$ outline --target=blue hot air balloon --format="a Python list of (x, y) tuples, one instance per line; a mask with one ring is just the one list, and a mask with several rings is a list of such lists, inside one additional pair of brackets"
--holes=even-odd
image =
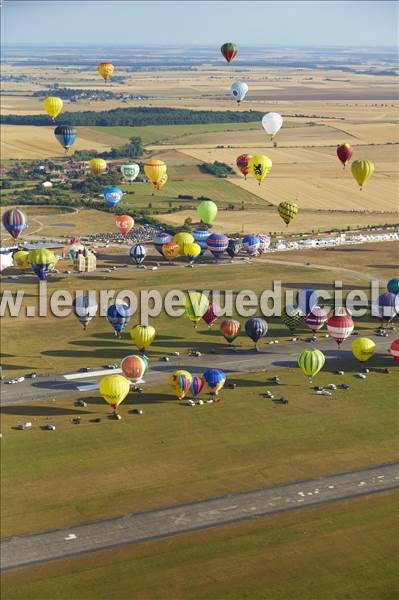
[(207, 239), (207, 246), (214, 257), (218, 258), (225, 252), (228, 247), (229, 241), (227, 237), (223, 234), (213, 233)]
[(113, 328), (117, 337), (121, 337), (121, 333), (127, 325), (132, 315), (132, 312), (129, 306), (125, 303), (119, 302), (109, 306), (107, 312), (107, 318), (109, 322)]
[(207, 242), (208, 238), (211, 236), (211, 232), (207, 229), (196, 229), (191, 231), (191, 233), (194, 238), (195, 242), (200, 246), (201, 250), (201, 255), (206, 251), (208, 247)]
[(24, 229), (28, 226), (26, 214), (21, 210), (17, 208), (7, 210), (7, 211), (3, 213), (2, 219), (2, 223), (5, 228), (11, 236), (15, 239), (17, 239)]
[(246, 252), (252, 256), (255, 256), (258, 252), (259, 246), (260, 248), (261, 241), (259, 237), (254, 235), (248, 235), (243, 238), (242, 242), (243, 248)]
[(389, 279), (387, 286), (388, 293), (389, 292), (394, 294), (398, 294), (399, 292), (399, 278), (394, 278), (390, 280)]
[(153, 240), (153, 243), (157, 251), (163, 256), (162, 247), (165, 243), (172, 241), (172, 235), (166, 232), (160, 232), (158, 233), (157, 233)]
[(106, 204), (110, 207), (115, 207), (121, 200), (123, 196), (123, 193), (121, 189), (117, 187), (110, 187), (105, 189), (103, 193)]
[(253, 340), (255, 344), (255, 348), (257, 348), (257, 344), (260, 339), (265, 336), (268, 330), (268, 324), (264, 319), (256, 317), (257, 318), (252, 318), (245, 322), (245, 330), (248, 336)]
[(194, 397), (195, 398), (199, 398), (198, 397), (203, 389), (205, 384), (205, 381), (203, 377), (197, 375), (193, 375), (192, 380), (191, 387), (191, 391)]
[(236, 82), (232, 84), (231, 89), (231, 93), (233, 97), (237, 102), (238, 103), (239, 103), (246, 98), (245, 97), (248, 92), (248, 85), (244, 82)]
[(73, 145), (75, 141), (77, 136), (77, 132), (75, 127), (67, 125), (59, 125), (54, 129), (54, 134), (57, 140), (63, 148), (67, 151)]
[(305, 316), (311, 313), (316, 306), (318, 305), (319, 297), (318, 293), (313, 289), (305, 289), (297, 292), (296, 296), (296, 300), (297, 306)]
[(376, 316), (382, 321), (390, 321), (395, 318), (399, 311), (399, 297), (395, 294), (390, 292), (386, 292), (378, 297), (376, 309), (373, 313), (375, 317)]
[(140, 244), (136, 244), (130, 249), (129, 253), (131, 258), (134, 263), (138, 266), (143, 262), (147, 254), (147, 250), (146, 250), (145, 246), (144, 246)]
[(217, 396), (219, 391), (221, 390), (224, 385), (226, 378), (224, 372), (218, 369), (209, 369), (203, 373), (203, 377), (207, 385), (208, 391), (213, 395)]

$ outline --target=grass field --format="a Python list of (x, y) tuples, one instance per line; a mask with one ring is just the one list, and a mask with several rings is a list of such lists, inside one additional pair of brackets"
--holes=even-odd
[[(368, 466), (397, 460), (397, 401), (398, 369), (393, 369), (389, 376), (374, 368), (366, 382), (353, 377), (359, 366), (352, 360), (330, 361), (317, 378), (317, 384), (324, 385), (338, 378), (333, 372), (339, 365), (347, 375), (338, 379), (351, 385), (350, 391), (337, 390), (331, 399), (315, 395), (306, 378), (297, 368), (284, 367), (270, 372), (229, 377), (238, 384), (236, 389), (222, 391), (222, 403), (191, 409), (181, 406), (167, 385), (150, 387), (141, 395), (131, 394), (119, 410), (123, 421), (106, 420), (110, 410), (98, 394), (81, 394), (88, 404), (87, 408), (73, 407), (76, 397), (7, 406), (2, 408), (2, 478), (2, 527), (6, 536), (67, 526), (132, 512), (165, 506)], [(268, 376), (280, 374), (282, 383), (277, 392), (289, 398), (290, 405), (283, 407), (263, 398), (260, 394), (274, 384), (267, 383)], [(12, 429), (22, 420), (32, 421), (33, 429), (24, 434)], [(39, 428), (50, 421), (58, 427), (55, 436)], [(373, 364), (393, 366), (389, 356), (375, 359)], [(140, 418), (130, 413), (134, 407), (144, 408), (144, 415)], [(71, 423), (71, 418), (78, 415), (83, 419), (79, 427)], [(89, 421), (99, 416), (104, 420), (100, 425)]]
[(45, 600), (78, 598), (82, 600), (128, 600), (134, 596), (143, 600), (165, 600), (165, 581), (168, 587), (168, 596), (178, 600), (197, 600), (202, 597), (211, 600), (291, 600), (294, 596), (298, 600), (335, 600), (340, 597), (349, 600), (392, 600), (397, 596), (399, 585), (395, 560), (399, 549), (397, 537), (386, 533), (395, 531), (398, 495), (394, 493), (382, 493), (377, 495), (281, 515), (206, 531), (66, 560), (3, 574), (3, 593), (10, 600)]

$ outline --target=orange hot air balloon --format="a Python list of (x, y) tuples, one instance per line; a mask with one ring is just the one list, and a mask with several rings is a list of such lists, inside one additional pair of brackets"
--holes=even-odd
[(239, 156), (238, 156), (236, 160), (236, 164), (241, 173), (245, 176), (245, 180), (249, 172), (248, 164), (252, 157), (252, 155), (247, 154), (243, 154)]
[(131, 216), (127, 215), (121, 215), (116, 218), (115, 222), (116, 226), (120, 232), (124, 235), (126, 235), (131, 231), (134, 226), (134, 220)]

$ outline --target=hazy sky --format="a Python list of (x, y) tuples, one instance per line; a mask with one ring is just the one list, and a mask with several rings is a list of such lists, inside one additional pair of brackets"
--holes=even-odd
[(179, 1), (88, 0), (3, 0), (2, 15), (2, 44), (26, 43), (43, 44), (109, 45), (128, 44), (211, 45), (230, 40), (243, 45), (281, 44), (286, 45), (362, 45), (373, 46), (386, 45), (393, 46), (397, 44), (398, 8), (396, 1), (285, 1), (207, 2), (183, 0)]

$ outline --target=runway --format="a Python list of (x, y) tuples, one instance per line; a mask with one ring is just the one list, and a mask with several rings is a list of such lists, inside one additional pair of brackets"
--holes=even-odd
[(180, 534), (288, 511), (295, 510), (395, 489), (399, 487), (399, 462), (346, 473), (342, 473), (310, 480), (255, 490), (142, 513), (131, 514), (107, 520), (35, 534), (5, 539), (1, 545), (1, 570), (9, 570), (83, 554), (101, 551), (125, 545), (159, 539)]

